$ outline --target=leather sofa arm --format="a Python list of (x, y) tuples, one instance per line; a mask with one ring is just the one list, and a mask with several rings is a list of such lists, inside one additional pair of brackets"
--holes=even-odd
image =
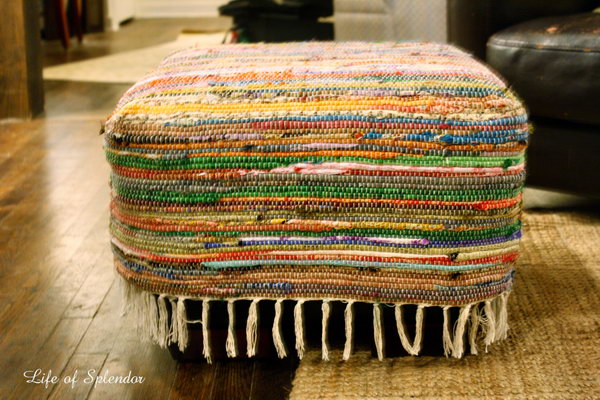
[(600, 0), (554, 0), (550, 1), (544, 0), (447, 0), (447, 17), (448, 41), (453, 44), (465, 49), (481, 59), (485, 59), (486, 45), (488, 38), (494, 33), (509, 26), (522, 22), (540, 17), (572, 14), (592, 11), (596, 7), (600, 6)]

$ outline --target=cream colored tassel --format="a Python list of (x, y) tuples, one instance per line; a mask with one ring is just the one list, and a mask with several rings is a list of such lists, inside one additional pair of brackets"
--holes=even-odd
[(127, 281), (121, 276), (117, 276), (116, 279), (121, 291), (121, 306), (120, 315), (123, 316), (128, 312), (132, 304), (134, 304), (134, 300), (132, 299), (133, 295), (134, 287)]
[(303, 307), (305, 300), (301, 299), (296, 302), (294, 309), (294, 316), (295, 338), (295, 346), (299, 359), (303, 359), (305, 351), (306, 346), (304, 333), (305, 329), (304, 322), (304, 314)]
[(212, 363), (211, 348), (211, 344), (209, 326), (210, 302), (208, 299), (204, 299), (202, 303), (202, 322), (203, 344), (203, 354), (208, 363)]
[(416, 320), (415, 335), (414, 342), (412, 348), (414, 355), (418, 355), (421, 349), (424, 332), (424, 319), (425, 305), (418, 305), (416, 313)]
[(177, 301), (177, 327), (178, 331), (177, 335), (178, 339), (178, 346), (180, 351), (183, 352), (187, 346), (189, 338), (188, 333), (189, 333), (187, 323), (187, 313), (186, 308), (185, 297), (179, 297)]
[(287, 355), (286, 347), (282, 337), (281, 325), (281, 321), (283, 310), (283, 301), (284, 300), (280, 299), (275, 302), (275, 315), (272, 330), (273, 341), (279, 358), (285, 358)]
[(141, 310), (147, 317), (145, 329), (146, 331), (146, 340), (151, 341), (158, 342), (159, 338), (158, 329), (159, 331), (158, 322), (158, 308), (157, 301), (154, 295), (148, 292), (144, 292), (144, 299), (145, 307)]
[(329, 358), (329, 353), (328, 332), (328, 325), (330, 313), (330, 305), (328, 300), (324, 300), (322, 304), (322, 359), (328, 362)]
[(170, 326), (168, 344), (178, 343), (178, 331), (177, 308), (177, 303), (175, 300), (175, 298), (169, 297), (169, 300), (171, 308), (171, 322)]
[(507, 338), (509, 326), (508, 325), (508, 298), (511, 292), (506, 292), (501, 294), (499, 298), (498, 311), (498, 315), (496, 329), (497, 335), (496, 340), (503, 340)]
[(157, 305), (158, 317), (157, 324), (158, 322), (156, 343), (162, 348), (164, 348), (167, 346), (169, 335), (169, 325), (168, 312), (166, 304), (166, 294), (160, 294), (157, 299)]
[(247, 356), (252, 357), (256, 355), (258, 346), (257, 333), (259, 321), (258, 307), (259, 299), (254, 299), (250, 304), (247, 322), (246, 328), (247, 350)]
[(345, 344), (343, 354), (343, 360), (348, 360), (353, 352), (353, 332), (354, 318), (353, 311), (354, 301), (348, 301), (344, 312), (345, 326)]
[(373, 306), (373, 320), (374, 338), (377, 354), (379, 360), (383, 360), (384, 356), (384, 344), (383, 321), (382, 314), (381, 305), (376, 302)]
[(466, 326), (469, 318), (470, 312), (472, 305), (471, 304), (461, 307), (456, 325), (454, 334), (453, 349), (452, 356), (456, 358), (461, 358), (464, 353), (464, 338)]
[(395, 304), (395, 315), (397, 330), (403, 347), (410, 355), (417, 356), (420, 352), (423, 333), (424, 306), (421, 305), (417, 307), (415, 322), (416, 320), (415, 335), (412, 345), (408, 337), (404, 323), (402, 304)]
[(444, 317), (443, 326), (443, 341), (444, 355), (447, 357), (452, 353), (453, 349), (453, 345), (452, 340), (450, 334), (450, 316), (449, 312), (450, 306), (443, 306), (443, 319)]
[(228, 330), (226, 342), (226, 352), (228, 357), (233, 358), (237, 357), (237, 346), (235, 332), (235, 305), (234, 300), (227, 300), (228, 322)]
[(488, 349), (488, 346), (492, 344), (495, 340), (496, 334), (496, 321), (494, 309), (492, 304), (492, 300), (486, 300), (484, 308), (486, 321), (486, 332), (484, 342), (486, 346), (486, 353)]
[(475, 355), (478, 354), (477, 343), (477, 337), (479, 328), (481, 321), (481, 317), (479, 308), (479, 304), (477, 304), (472, 307), (471, 311), (470, 326), (469, 332), (470, 350), (471, 354)]

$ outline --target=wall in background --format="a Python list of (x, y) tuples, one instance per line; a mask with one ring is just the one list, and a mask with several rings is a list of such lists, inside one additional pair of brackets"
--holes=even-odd
[(218, 16), (218, 7), (228, 1), (226, 0), (131, 0), (135, 2), (135, 17), (140, 18), (175, 17), (181, 17)]
[(107, 25), (111, 30), (115, 31), (119, 29), (119, 24), (127, 20), (131, 19), (135, 17), (136, 7), (136, 0), (107, 0), (107, 19), (108, 21)]
[(394, 41), (417, 40), (425, 40), (441, 42), (447, 42), (447, 3), (454, 0), (334, 0), (335, 34), (335, 39), (340, 41), (355, 40)]

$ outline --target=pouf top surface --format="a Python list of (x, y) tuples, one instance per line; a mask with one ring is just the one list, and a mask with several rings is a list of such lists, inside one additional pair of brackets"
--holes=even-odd
[[(485, 66), (467, 54), (449, 45), (422, 43), (305, 42), (288, 44), (223, 45), (211, 48), (191, 48), (177, 52), (166, 58), (160, 66), (131, 88), (123, 97), (108, 122), (109, 134), (137, 136), (186, 136), (188, 140), (223, 140), (240, 137), (236, 132), (228, 131), (221, 134), (213, 129), (215, 124), (271, 122), (272, 131), (263, 135), (249, 134), (245, 138), (263, 139), (274, 134), (281, 138), (277, 130), (282, 120), (309, 121), (323, 121), (331, 125), (350, 118), (383, 122), (387, 119), (409, 118), (401, 122), (423, 119), (439, 128), (431, 133), (443, 141), (445, 126), (468, 131), (475, 121), (485, 121), (492, 125), (501, 125), (512, 117), (518, 119), (509, 122), (526, 122), (523, 106), (507, 88), (504, 82)], [(138, 124), (156, 126), (149, 132), (139, 132)], [(394, 137), (383, 132), (383, 137)]]

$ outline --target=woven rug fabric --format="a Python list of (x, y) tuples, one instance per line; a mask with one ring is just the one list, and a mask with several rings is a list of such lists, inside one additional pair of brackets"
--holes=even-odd
[(348, 361), (340, 362), (341, 356), (337, 351), (331, 357), (331, 363), (322, 363), (319, 352), (310, 350), (297, 369), (290, 400), (344, 400), (425, 398), (436, 399), (480, 398), (501, 399), (600, 399), (600, 245), (600, 215), (582, 212), (529, 212), (524, 215), (524, 236), (514, 292), (509, 301), (510, 328), (507, 340), (492, 352), (475, 357), (469, 356), (459, 360), (434, 357), (407, 357), (378, 361), (372, 359), (370, 352), (358, 352)]

